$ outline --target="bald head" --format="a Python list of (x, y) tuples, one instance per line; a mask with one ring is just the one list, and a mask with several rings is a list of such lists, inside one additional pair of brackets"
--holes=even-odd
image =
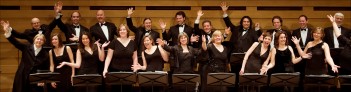
[(102, 10), (98, 10), (96, 14), (96, 17), (99, 23), (104, 23), (105, 22), (105, 18), (104, 11)]
[(38, 30), (40, 29), (40, 22), (39, 18), (35, 18), (37, 17), (33, 18), (32, 17), (31, 24), (33, 28), (33, 29)]

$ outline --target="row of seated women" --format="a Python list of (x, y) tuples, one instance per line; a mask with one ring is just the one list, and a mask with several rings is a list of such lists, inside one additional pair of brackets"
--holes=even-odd
[[(70, 47), (63, 45), (62, 38), (59, 33), (52, 35), (50, 40), (53, 47), (49, 52), (41, 47), (46, 40), (43, 34), (39, 34), (34, 37), (34, 43), (29, 45), (19, 42), (11, 34), (12, 28), (10, 28), (8, 22), (0, 21), (5, 33), (5, 37), (17, 48), (22, 51), (22, 60), (16, 73), (13, 92), (21, 92), (24, 90), (31, 90), (28, 78), (29, 74), (48, 65), (51, 72), (60, 72), (60, 83), (51, 83), (52, 87), (57, 89), (60, 92), (69, 92), (73, 75), (92, 74), (101, 74), (104, 78), (108, 72), (139, 71), (163, 71), (163, 63), (169, 61), (169, 54), (173, 55), (177, 66), (174, 70), (174, 73), (196, 73), (194, 70), (198, 62), (206, 62), (206, 73), (221, 72), (230, 72), (229, 60), (231, 48), (221, 44), (224, 40), (221, 31), (215, 31), (212, 35), (211, 42), (206, 44), (206, 36), (202, 36), (201, 48), (194, 48), (188, 46), (189, 36), (185, 33), (179, 33), (178, 40), (179, 45), (172, 46), (168, 46), (166, 41), (158, 38), (155, 43), (150, 35), (144, 36), (143, 41), (144, 48), (142, 54), (142, 59), (141, 63), (138, 62), (137, 53), (137, 47), (134, 41), (128, 38), (128, 27), (122, 23), (119, 27), (117, 38), (111, 41), (100, 45), (99, 41), (93, 42), (91, 34), (83, 32), (79, 38), (79, 43), (75, 61)], [(322, 41), (324, 34), (322, 28), (318, 28), (312, 32), (314, 41), (309, 42), (304, 51), (298, 45), (300, 40), (294, 37), (291, 39), (296, 46), (300, 57), (296, 58), (293, 51), (292, 47), (288, 45), (287, 33), (283, 32), (279, 32), (274, 35), (274, 48), (270, 49), (270, 45), (273, 37), (270, 33), (264, 33), (261, 38), (262, 42), (255, 42), (246, 53), (243, 62), (240, 74), (249, 73), (258, 73), (262, 74), (271, 73), (287, 73), (294, 72), (293, 64), (297, 63), (306, 58), (307, 65), (305, 70), (307, 74), (322, 75), (328, 72), (327, 63), (331, 66), (333, 72), (338, 72), (338, 66), (333, 63), (330, 53), (328, 45)], [(349, 39), (340, 35), (340, 31), (336, 27), (333, 32), (339, 33), (340, 39), (346, 43), (350, 43)], [(335, 19), (331, 16), (328, 16), (335, 27)], [(105, 59), (104, 48), (109, 48)], [(79, 69), (77, 73), (75, 73), (75, 68)], [(100, 67), (99, 64), (104, 64), (104, 67)], [(45, 62), (50, 60), (49, 64)]]

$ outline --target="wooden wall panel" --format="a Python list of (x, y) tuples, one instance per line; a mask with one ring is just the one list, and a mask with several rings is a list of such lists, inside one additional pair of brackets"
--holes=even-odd
[[(147, 7), (167, 6), (167, 8), (171, 8), (174, 6), (181, 6), (190, 7), (190, 10), (183, 10), (187, 15), (187, 23), (192, 26), (197, 15), (197, 11), (201, 9), (201, 7), (219, 7), (221, 1), (227, 1), (228, 5), (233, 7), (244, 6), (245, 10), (229, 10), (229, 16), (234, 24), (238, 25), (241, 17), (246, 15), (251, 17), (254, 23), (260, 23), (262, 30), (272, 29), (271, 18), (276, 15), (283, 17), (283, 28), (290, 30), (296, 29), (299, 26), (297, 18), (302, 14), (309, 16), (309, 27), (325, 27), (330, 26), (330, 22), (326, 17), (327, 14), (333, 14), (337, 12), (341, 12), (345, 15), (344, 26), (351, 29), (351, 12), (349, 8), (351, 7), (351, 0), (62, 0), (65, 6), (74, 6), (74, 9), (80, 9), (78, 10), (63, 10), (63, 22), (69, 21), (70, 14), (74, 11), (78, 11), (82, 14), (81, 24), (89, 28), (89, 27), (97, 22), (95, 15), (97, 10), (91, 10), (90, 6), (107, 6), (123, 8), (126, 6), (131, 6), (135, 7), (135, 12), (132, 16), (133, 20), (135, 26), (140, 26), (145, 17), (150, 17), (153, 21), (153, 27), (156, 31), (161, 32), (158, 22), (161, 19), (167, 23), (167, 28), (175, 24), (173, 16), (179, 10), (147, 10)], [(0, 0), (0, 6), (15, 6), (17, 10), (13, 10), (5, 8), (0, 9), (0, 20), (9, 20), (13, 28), (21, 32), (22, 32), (26, 29), (31, 28), (30, 22), (33, 17), (37, 17), (40, 18), (42, 24), (49, 24), (53, 19), (55, 15), (54, 10), (32, 10), (33, 6), (37, 7), (46, 6), (53, 6), (56, 1), (44, 0)], [(0, 78), (0, 92), (10, 92), (11, 90), (13, 77), (20, 57), (20, 52), (15, 48), (2, 36), (3, 31), (0, 31), (0, 72), (1, 70)], [(222, 17), (222, 13), (220, 8), (214, 8), (214, 10), (204, 10), (205, 15), (201, 19), (200, 23), (204, 20), (211, 20), (214, 28), (222, 31), (225, 27)], [(125, 17), (127, 16), (127, 10), (105, 10), (107, 21), (115, 23), (117, 27), (122, 23), (126, 23)], [(276, 7), (295, 7), (300, 8), (297, 10), (258, 10), (257, 7), (273, 7), (272, 9)], [(328, 10), (314, 10), (316, 7), (338, 7), (345, 8), (342, 10), (336, 10), (332, 11)], [(58, 28), (54, 28), (54, 32), (60, 32)]]

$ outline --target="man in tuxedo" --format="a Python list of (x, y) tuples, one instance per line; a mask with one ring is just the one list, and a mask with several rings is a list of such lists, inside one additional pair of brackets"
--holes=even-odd
[[(224, 2), (220, 4), (223, 12), (223, 19), (227, 27), (229, 27), (232, 34), (230, 40), (231, 45), (235, 46), (234, 47), (232, 50), (232, 52), (237, 53), (243, 53), (247, 51), (251, 46), (253, 43), (258, 41), (258, 38), (260, 34), (261, 36), (261, 32), (259, 29), (258, 24), (256, 24), (256, 28), (254, 28), (252, 27), (253, 23), (251, 18), (248, 16), (243, 16), (240, 21), (240, 25), (238, 26), (236, 26), (233, 24), (228, 16), (227, 11), (229, 6)], [(226, 35), (231, 32), (225, 32)], [(239, 69), (240, 71), (240, 68)]]
[[(341, 66), (339, 74), (342, 75), (346, 74), (350, 74), (349, 72), (351, 69), (348, 68), (351, 67), (351, 66), (349, 62), (350, 61), (344, 58), (349, 56), (346, 56), (351, 53), (347, 51), (349, 50), (344, 50), (338, 51), (340, 50), (335, 50), (331, 49), (330, 52), (331, 55), (335, 63)], [(348, 44), (338, 41), (337, 37), (333, 31), (333, 26), (329, 27), (326, 27), (324, 30), (325, 36), (323, 40), (325, 42), (329, 45), (330, 48), (337, 48), (344, 47)], [(342, 13), (338, 12), (339, 13), (335, 13), (334, 18), (336, 19), (334, 20), (338, 27), (341, 32), (341, 35), (345, 36), (346, 38), (350, 38), (350, 29), (348, 29), (342, 26), (344, 18), (344, 16)]]
[[(178, 25), (171, 26), (169, 30), (166, 30), (165, 27), (167, 26), (161, 26), (162, 30), (162, 35), (164, 40), (168, 41), (168, 42), (170, 46), (177, 45), (178, 43), (178, 37), (179, 33), (184, 32), (189, 36), (189, 38), (193, 35), (194, 31), (193, 33), (193, 28), (190, 26), (186, 24), (185, 25), (186, 16), (184, 12), (182, 11), (180, 11), (176, 13), (175, 17), (177, 24)], [(173, 39), (172, 40), (172, 41), (169, 40)], [(190, 43), (190, 38), (189, 41)]]
[[(78, 42), (79, 38), (79, 35), (83, 32), (89, 32), (89, 29), (86, 27), (80, 24), (80, 20), (81, 16), (79, 12), (77, 11), (76, 11), (71, 14), (71, 19), (70, 17), (71, 23), (68, 23), (64, 24), (61, 19), (62, 17), (61, 10), (62, 12), (62, 2), (57, 2), (59, 3), (55, 5), (55, 11), (60, 15), (58, 19), (56, 21), (57, 25), (60, 29), (63, 33), (64, 32), (66, 39), (66, 43), (69, 43)], [(75, 50), (74, 51), (75, 53)]]
[(135, 27), (133, 24), (131, 17), (131, 14), (133, 14), (133, 8), (129, 8), (128, 11), (128, 15), (126, 19), (127, 21), (127, 25), (130, 30), (134, 32), (135, 36), (135, 41), (138, 47), (138, 56), (141, 56), (142, 48), (144, 47), (143, 42), (143, 37), (146, 35), (151, 35), (152, 39), (153, 37), (154, 42), (156, 42), (156, 39), (160, 38), (160, 36), (159, 32), (153, 30), (152, 27), (152, 22), (150, 18), (145, 18), (143, 22), (143, 25), (139, 27)]
[(90, 31), (92, 35), (92, 37), (96, 40), (100, 40), (99, 43), (103, 44), (104, 42), (111, 41), (113, 40), (115, 35), (117, 35), (117, 28), (114, 23), (108, 22), (105, 21), (105, 17), (104, 12), (103, 10), (98, 10), (96, 14), (96, 17), (98, 21), (99, 22), (94, 25), (90, 27)]
[[(302, 49), (303, 51), (308, 42), (312, 41), (313, 39), (312, 34), (312, 30), (314, 29), (312, 29), (307, 26), (308, 24), (308, 17), (305, 15), (300, 15), (299, 17), (299, 21), (300, 27), (294, 30), (292, 34), (292, 36), (296, 36), (295, 37), (302, 40), (300, 42), (299, 44)], [(299, 89), (299, 90), (303, 91), (303, 80), (305, 69), (306, 62), (304, 62), (306, 60), (303, 60), (303, 62), (298, 62), (300, 63), (294, 64), (294, 67), (295, 71), (296, 71), (301, 73), (300, 77), (303, 78), (300, 80)], [(295, 44), (291, 44), (291, 45), (293, 48), (294, 52), (296, 56), (299, 56), (298, 52), (296, 48)]]
[[(200, 9), (197, 14), (197, 17), (194, 23), (194, 32), (197, 36), (202, 37), (200, 36), (205, 35), (206, 37), (206, 43), (210, 43), (212, 35), (214, 31), (212, 24), (210, 20), (204, 20), (202, 23), (202, 27), (204, 28), (200, 29), (199, 26), (201, 16), (205, 15), (204, 14)], [(198, 42), (192, 42), (191, 45), (195, 48), (201, 48), (202, 39), (198, 39)]]
[[(299, 21), (300, 27), (294, 30), (292, 34), (293, 37), (294, 35), (297, 39), (301, 39), (300, 44), (299, 42), (300, 46), (300, 47), (304, 48), (307, 44), (308, 42), (313, 40), (312, 35), (312, 29), (307, 26), (308, 24), (308, 19), (306, 15), (300, 15), (299, 17)], [(290, 45), (293, 47), (295, 47), (295, 45), (293, 44)]]
[(274, 29), (267, 30), (267, 34), (268, 33), (272, 34), (273, 38), (271, 43), (270, 45), (272, 49), (275, 45), (274, 40), (276, 39), (276, 35), (274, 35), (278, 32), (282, 32), (282, 31), (286, 33), (287, 33), (288, 37), (287, 35), (287, 39), (290, 46), (292, 43), (292, 41), (290, 41), (291, 37), (291, 35), (290, 31), (289, 31), (282, 29), (283, 20), (282, 19), (280, 16), (273, 16), (272, 21)]

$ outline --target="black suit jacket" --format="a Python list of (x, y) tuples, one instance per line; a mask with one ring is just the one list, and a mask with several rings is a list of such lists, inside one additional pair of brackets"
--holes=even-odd
[(105, 23), (106, 27), (107, 25), (109, 38), (107, 39), (103, 32), (103, 31), (99, 23), (97, 23), (94, 25), (90, 27), (90, 31), (92, 35), (92, 36), (95, 40), (99, 40), (100, 39), (99, 43), (103, 43), (107, 41), (111, 41), (113, 40), (115, 35), (117, 35), (117, 28), (114, 23), (106, 22)]
[[(334, 44), (333, 31), (333, 27), (328, 27), (324, 29), (325, 36), (323, 40), (328, 44), (330, 48), (335, 48)], [(341, 26), (341, 34), (348, 38), (350, 37), (350, 29), (344, 28), (346, 27)], [(339, 47), (344, 47), (345, 45), (344, 43), (340, 43), (339, 41)]]
[(232, 52), (238, 53), (242, 53), (247, 51), (251, 46), (253, 43), (258, 41), (258, 38), (260, 34), (257, 32), (260, 32), (260, 30), (256, 31), (252, 28), (250, 28), (243, 36), (242, 33), (244, 30), (245, 29), (240, 29), (240, 27), (233, 24), (232, 23), (229, 18), (230, 17), (226, 17), (222, 19), (225, 21), (226, 26), (231, 28), (232, 36), (231, 34), (230, 43), (231, 45), (235, 47), (232, 50)]
[[(66, 42), (68, 43), (72, 43), (73, 42), (68, 39), (73, 37), (72, 34), (76, 35), (77, 36), (80, 36), (78, 35), (77, 35), (75, 29), (73, 24), (67, 24), (69, 23), (64, 24), (61, 19), (62, 18), (60, 18), (56, 20), (57, 25), (60, 29), (63, 33), (64, 32), (66, 38)], [(82, 34), (84, 32), (89, 32), (89, 29), (86, 27), (82, 25), (79, 25), (80, 30), (80, 34)]]
[[(174, 45), (178, 45), (178, 41), (179, 29), (179, 25), (175, 25), (175, 26), (170, 27), (169, 31), (167, 32), (169, 33), (165, 32), (162, 33), (163, 39), (167, 40), (169, 44), (169, 45), (174, 46)], [(188, 36), (189, 37), (188, 41), (190, 44), (190, 38), (194, 32), (193, 33), (193, 29), (192, 27), (185, 24), (184, 28), (185, 27), (183, 32), (185, 32)], [(170, 41), (168, 40), (172, 39), (172, 41)]]
[[(301, 36), (301, 28), (297, 28), (299, 29), (295, 29), (292, 34), (292, 36), (296, 36), (297, 39), (300, 39), (301, 38), (299, 45), (300, 43), (300, 47), (304, 48), (307, 44), (308, 42), (313, 41), (312, 32), (313, 29), (309, 28), (307, 28), (308, 30), (305, 44), (303, 44)], [(292, 47), (297, 47), (293, 44), (291, 44)]]
[[(134, 26), (131, 18), (126, 18), (128, 27), (133, 33), (134, 31), (135, 37), (135, 41), (138, 47), (138, 55), (141, 55), (141, 52), (142, 48), (140, 47), (143, 47), (143, 38), (146, 32), (145, 28), (141, 26), (137, 28), (137, 27)], [(155, 39), (160, 38), (160, 36), (159, 32), (155, 31), (152, 28), (149, 32), (149, 36), (150, 34), (151, 36), (154, 40), (155, 43), (156, 41), (157, 40)]]
[[(195, 35), (198, 35), (199, 37), (199, 41), (197, 42), (191, 43), (191, 46), (194, 48), (203, 48), (201, 46), (202, 40), (201, 36), (202, 38), (202, 35), (210, 35), (208, 36), (212, 37), (212, 35), (214, 31), (215, 30), (211, 30), (210, 34), (204, 32), (204, 30), (199, 28), (199, 24), (195, 23), (194, 24), (194, 31)], [(207, 39), (206, 42), (207, 43), (209, 39)]]
[[(34, 28), (30, 29), (25, 29), (25, 31), (21, 33), (13, 29), (11, 33), (13, 37), (14, 36), (15, 38), (26, 39), (31, 45), (34, 41), (33, 39), (39, 32), (39, 30), (35, 30)], [(45, 46), (49, 46), (51, 43), (50, 39), (52, 30), (56, 27), (56, 23), (54, 19), (49, 25), (42, 24), (40, 27), (40, 31), (42, 31), (42, 35), (43, 33), (46, 39)]]
[(22, 51), (22, 57), (15, 75), (13, 87), (13, 92), (22, 92), (29, 91), (31, 88), (29, 79), (29, 75), (32, 73), (36, 73), (38, 69), (39, 70), (49, 70), (49, 64), (50, 66), (49, 60), (49, 56), (47, 51), (43, 49), (35, 56), (34, 45), (32, 44), (24, 44), (20, 42), (15, 39), (14, 35), (12, 35), (8, 38), (7, 38), (9, 42), (15, 46), (15, 47), (21, 51)]

